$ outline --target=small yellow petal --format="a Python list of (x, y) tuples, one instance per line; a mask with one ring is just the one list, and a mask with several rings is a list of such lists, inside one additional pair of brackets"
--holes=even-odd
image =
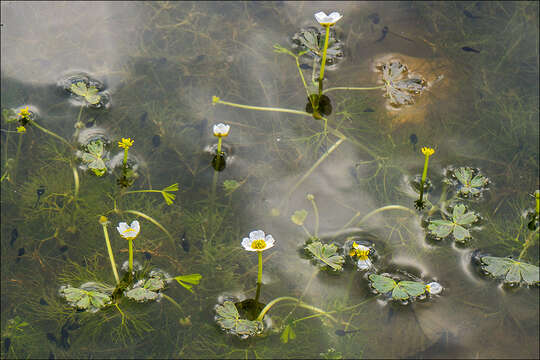
[(23, 126), (18, 126), (17, 128), (17, 132), (20, 133), (26, 133), (26, 128)]
[(421, 151), (425, 156), (430, 156), (434, 154), (435, 152), (436, 151), (432, 148), (427, 147), (423, 147), (422, 146)]

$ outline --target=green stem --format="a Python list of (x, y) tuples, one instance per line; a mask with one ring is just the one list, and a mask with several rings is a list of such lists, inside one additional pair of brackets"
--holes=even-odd
[(429, 159), (429, 155), (426, 155), (425, 158), (424, 168), (423, 170), (421, 182), (422, 184), (421, 189), (423, 189), (423, 185), (426, 179), (427, 175), (428, 165)]
[(255, 302), (257, 303), (260, 297), (260, 295), (261, 283), (257, 283), (256, 292)]
[(327, 312), (323, 310), (308, 304), (304, 303), (293, 297), (288, 297), (280, 297), (273, 300), (265, 306), (259, 315), (256, 320), (261, 322), (265, 315), (270, 309), (273, 306), (277, 303), (285, 300), (297, 302), (297, 306), (298, 306), (314, 311), (323, 315), (327, 317), (334, 322), (337, 322), (337, 319), (332, 316)]
[(539, 229), (538, 229), (533, 232), (530, 233), (525, 242), (518, 258), (518, 261), (520, 261), (522, 257), (523, 257), (530, 246), (532, 246), (533, 242), (531, 241), (533, 238), (533, 236), (539, 232)]
[(132, 239), (128, 239), (129, 243), (129, 269), (130, 273), (133, 273), (133, 241)]
[(170, 302), (182, 312), (182, 307), (173, 299), (167, 295), (161, 292), (160, 294), (166, 299)]
[(19, 137), (17, 148), (15, 159), (15, 164), (12, 178), (13, 182), (15, 182), (16, 175), (18, 167), (18, 162), (21, 150), (23, 137), (22, 139), (23, 134), (21, 133), (20, 132)]
[(319, 224), (319, 213), (318, 208), (316, 204), (314, 199), (311, 199), (311, 201), (315, 216), (315, 227), (314, 234), (316, 238), (318, 238)]
[(324, 94), (331, 91), (340, 90), (372, 90), (381, 89), (385, 87), (385, 85), (379, 85), (381, 86), (367, 87), (337, 87), (329, 88), (321, 92)]
[(296, 114), (312, 117), (312, 114), (307, 113), (307, 112), (289, 109), (281, 108), (268, 107), (264, 107), (245, 105), (219, 100), (218, 100), (214, 103), (218, 103), (234, 107), (263, 111), (267, 111), (284, 112)]
[(129, 148), (127, 147), (125, 148), (124, 149), (123, 166), (124, 170), (125, 169), (127, 168), (128, 152)]
[(296, 183), (293, 187), (289, 190), (287, 198), (289, 198), (291, 194), (295, 191), (298, 186), (303, 183), (303, 182), (332, 152), (337, 149), (342, 142), (345, 141), (345, 138), (340, 138), (336, 143), (321, 156), (318, 160)]
[(39, 125), (35, 120), (31, 120), (31, 124), (40, 130), (58, 139), (68, 145), (70, 148), (74, 149), (73, 145), (66, 140), (62, 137), (47, 129)]
[(313, 238), (313, 237), (306, 227), (304, 226), (306, 225), (302, 224), (302, 227), (306, 233), (308, 237), (309, 238)]
[[(328, 42), (329, 38), (330, 26), (328, 25), (323, 25), (325, 28), (326, 32), (325, 36), (325, 40), (323, 54), (319, 79), (319, 84), (322, 84), (322, 83), (324, 76), (324, 72), (327, 54)], [(322, 91), (321, 85), (319, 85), (319, 98), (322, 93), (321, 94), (321, 89)]]
[(163, 190), (160, 190), (149, 189), (145, 190), (139, 190), (127, 191), (121, 194), (123, 195), (131, 193), (143, 193), (150, 192), (163, 193)]
[(357, 227), (365, 221), (371, 217), (379, 213), (390, 210), (400, 210), (409, 212), (412, 214), (416, 215), (416, 213), (412, 210), (406, 207), (399, 205), (389, 205), (374, 210), (364, 216), (356, 225)]
[(262, 257), (262, 251), (258, 251), (258, 271), (257, 284), (262, 284), (262, 264), (263, 266)]
[(113, 272), (117, 285), (121, 282), (120, 281), (115, 262), (113, 253), (108, 234), (106, 222), (102, 224), (105, 239), (106, 241), (107, 248)]
[(222, 138), (220, 135), (218, 138), (217, 153), (217, 155), (219, 155), (223, 152), (221, 150), (222, 148)]
[(295, 60), (302, 82), (307, 94), (307, 96), (310, 100), (311, 101), (309, 90), (302, 71), (300, 67), (299, 59), (296, 55), (295, 57)]
[(536, 207), (535, 209), (537, 218), (539, 215), (540, 217), (540, 190), (536, 190), (535, 193)]
[(75, 186), (74, 193), (74, 198), (76, 199), (78, 196), (80, 186), (78, 173), (76, 168), (72, 163), (72, 168), (74, 180), (74, 188)]

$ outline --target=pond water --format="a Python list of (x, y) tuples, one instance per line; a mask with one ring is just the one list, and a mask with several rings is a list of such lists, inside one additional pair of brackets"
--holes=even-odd
[[(539, 262), (538, 230), (528, 230), (528, 213), (534, 214), (535, 199), (529, 195), (539, 188), (538, 2), (15, 2), (1, 2), (1, 140), (1, 304), (2, 358), (374, 358), (539, 357), (539, 286), (510, 286), (484, 275), (474, 260), (483, 256), (512, 257), (536, 266)], [(120, 267), (128, 258), (128, 243), (115, 229), (119, 222), (140, 221), (140, 235), (133, 241), (135, 262), (159, 268), (171, 276), (197, 274), (203, 277), (190, 291), (176, 282), (168, 284), (162, 299), (139, 304), (123, 296), (96, 312), (75, 310), (60, 295), (60, 286), (99, 282), (114, 287), (115, 281), (102, 228), (106, 228), (121, 278), (125, 271)], [(323, 120), (306, 114), (307, 93), (299, 74), (300, 68), (309, 87), (319, 72), (318, 59), (303, 54), (296, 66), (294, 34), (310, 27), (322, 29), (312, 15), (320, 11), (343, 13), (331, 36), (341, 42), (340, 55), (326, 66), (323, 85), (333, 109)], [(260, 229), (273, 236), (276, 245), (262, 252), (263, 268), (259, 302), (266, 304), (279, 297), (296, 298), (316, 309), (299, 306), (295, 300), (277, 302), (264, 317), (262, 334), (244, 339), (223, 331), (215, 321), (217, 304), (256, 298), (258, 253), (244, 250), (240, 242), (252, 231)], [(411, 301), (394, 301), (370, 288), (369, 274), (387, 274), (403, 280), (440, 283), (444, 291)], [(412, 96), (413, 104), (393, 106), (385, 95), (381, 66), (398, 60), (408, 68), (408, 78), (423, 89)], [(464, 244), (449, 236), (437, 241), (427, 228), (430, 221), (449, 218), (458, 202), (477, 214)], [(480, 197), (456, 198), (456, 184), (444, 184), (445, 176), (461, 166), (479, 170), (490, 181)], [(306, 241), (335, 244), (346, 260), (342, 272), (320, 267), (306, 256)], [(100, 177), (79, 160), (86, 145), (98, 139), (105, 145), (100, 156), (111, 160)], [(371, 246), (371, 269), (358, 271), (344, 245), (353, 241)], [(222, 122), (231, 125), (230, 134), (222, 138), (226, 167), (217, 173), (211, 164), (217, 141), (212, 126)], [(429, 159), (424, 211), (414, 209), (425, 158), (420, 149), (425, 146), (436, 149)], [(99, 103), (66, 91), (79, 82), (98, 91)], [(8, 108), (17, 112), (28, 106), (33, 119), (17, 134), (21, 121), (9, 122)], [(116, 145), (123, 138), (132, 138), (127, 168), (123, 168), (123, 150)], [(292, 109), (299, 113), (241, 109), (233, 104)], [(334, 87), (378, 87), (370, 90), (343, 90)], [(177, 182), (179, 191), (158, 192)], [(292, 52), (274, 52), (275, 43)], [(165, 202), (168, 193), (177, 195), (172, 204)], [(107, 216), (108, 226), (100, 224), (100, 216)]]

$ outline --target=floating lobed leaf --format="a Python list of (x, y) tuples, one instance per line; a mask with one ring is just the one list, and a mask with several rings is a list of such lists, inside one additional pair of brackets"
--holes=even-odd
[[(305, 53), (307, 53), (314, 57), (319, 61), (321, 61), (324, 49), (325, 29), (319, 29), (314, 27), (310, 27), (306, 29), (302, 29), (292, 37), (293, 45), (302, 50), (298, 55)], [(332, 64), (343, 56), (342, 43), (336, 39), (335, 30), (330, 29), (326, 58), (327, 64)], [(286, 52), (278, 48), (277, 51), (282, 52)]]
[(299, 226), (301, 226), (303, 225), (308, 213), (305, 209), (301, 209), (303, 210), (298, 210), (294, 212), (294, 213), (291, 217), (291, 221), (295, 224)]
[(425, 88), (425, 80), (418, 76), (409, 76), (407, 67), (397, 60), (395, 60), (377, 67), (382, 71), (382, 77), (385, 84), (385, 88), (386, 92), (385, 96), (389, 99), (391, 104), (396, 106), (413, 104), (414, 100), (413, 96), (421, 93)]
[(289, 339), (293, 341), (296, 337), (296, 335), (293, 329), (290, 324), (287, 324), (284, 329), (280, 337), (282, 343), (288, 343)]
[(369, 278), (371, 282), (371, 286), (381, 294), (385, 294), (392, 291), (392, 298), (395, 300), (406, 300), (412, 297), (416, 297), (425, 293), (426, 289), (424, 282), (405, 281), (401, 281), (397, 283), (390, 277), (375, 274), (371, 274)]
[(452, 221), (444, 220), (431, 220), (428, 226), (428, 230), (439, 239), (446, 238), (451, 232), (453, 235), (455, 240), (460, 242), (471, 237), (469, 230), (466, 227), (477, 221), (478, 217), (474, 212), (466, 212), (466, 207), (462, 204), (458, 204), (453, 208)]
[(372, 283), (371, 284), (379, 293), (383, 294), (387, 293), (392, 290), (393, 290), (396, 285), (396, 282), (391, 278), (384, 276), (375, 274), (371, 274), (369, 277)]
[(125, 296), (139, 302), (144, 302), (157, 299), (158, 295), (158, 293), (150, 290), (143, 287), (137, 287), (125, 292)]
[(316, 258), (326, 266), (326, 265), (330, 267), (335, 270), (342, 270), (342, 266), (345, 261), (344, 256), (337, 254), (338, 248), (333, 244), (323, 244), (319, 241), (317, 241), (306, 245), (306, 249)]
[(65, 298), (70, 305), (79, 309), (95, 311), (107, 305), (111, 300), (110, 296), (105, 292), (107, 288), (103, 285), (96, 283), (85, 283), (79, 288), (69, 286), (65, 287), (60, 290), (60, 295)]
[(441, 239), (447, 237), (452, 231), (454, 226), (453, 222), (446, 220), (432, 220), (428, 226), (428, 230), (434, 235), (438, 238)]
[(537, 285), (539, 282), (539, 267), (533, 265), (508, 258), (486, 256), (481, 258), (482, 268), (491, 275), (497, 278), (502, 278), (505, 283), (518, 283), (522, 282), (528, 285)]
[(230, 301), (226, 301), (223, 305), (217, 305), (215, 310), (217, 314), (215, 319), (222, 329), (226, 331), (244, 338), (260, 334), (263, 331), (264, 327), (262, 322), (256, 320), (252, 321), (244, 319), (240, 319), (238, 311), (234, 303)]
[(71, 92), (79, 96), (84, 97), (87, 102), (94, 105), (100, 102), (101, 98), (98, 94), (99, 90), (94, 86), (87, 87), (86, 83), (82, 82), (72, 83), (70, 88)]

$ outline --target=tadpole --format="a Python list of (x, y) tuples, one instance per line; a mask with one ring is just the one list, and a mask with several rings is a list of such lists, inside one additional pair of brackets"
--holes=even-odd
[(36, 204), (35, 202), (34, 208), (36, 208), (38, 206), (41, 196), (45, 193), (45, 189), (46, 189), (44, 185), (40, 185), (36, 192), (37, 194)]

